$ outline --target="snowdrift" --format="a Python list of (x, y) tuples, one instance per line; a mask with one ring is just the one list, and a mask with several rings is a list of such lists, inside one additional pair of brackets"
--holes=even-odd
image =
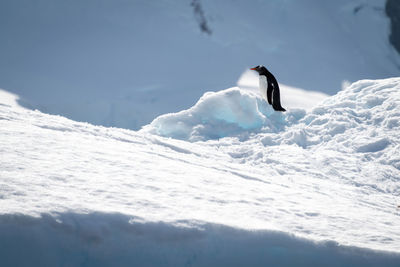
[(160, 222), (150, 223), (137, 222), (137, 218), (124, 215), (107, 213), (81, 214), (65, 213), (54, 217), (47, 215), (37, 218), (19, 215), (0, 216), (0, 266), (86, 266), (90, 267), (115, 266), (176, 266), (255, 266), (297, 266), (301, 267), (316, 266), (399, 266), (400, 254), (375, 251), (353, 247), (340, 246), (334, 242), (313, 242), (280, 232), (270, 231), (246, 231), (221, 225), (187, 222), (180, 222), (181, 226), (176, 226)]
[(400, 229), (397, 223), (399, 219), (400, 175), (400, 77), (382, 80), (362, 80), (351, 85), (308, 111), (290, 108), (284, 113), (275, 112), (255, 94), (237, 87), (218, 92), (205, 94), (192, 108), (178, 113), (163, 115), (138, 132), (123, 129), (102, 127), (15, 107), (13, 97), (0, 104), (0, 259), (1, 266), (53, 266), (58, 264), (90, 266), (122, 266), (134, 264), (142, 266), (264, 266), (268, 265), (385, 266), (398, 266), (400, 262)]
[(242, 90), (236, 87), (214, 93), (210, 92), (205, 94), (193, 107), (175, 114), (169, 114), (163, 115), (155, 119), (149, 126), (145, 126), (143, 130), (155, 134), (163, 136), (192, 141), (216, 139), (228, 136), (247, 136), (252, 133), (256, 133), (263, 130), (276, 132), (283, 128), (283, 127), (304, 116), (305, 112), (301, 110), (290, 111), (285, 115), (276, 112), (262, 99), (256, 95)]
[[(358, 152), (375, 152), (385, 149), (391, 142), (391, 135), (395, 135), (399, 122), (399, 117), (397, 107), (399, 103), (397, 79), (389, 79), (378, 81), (365, 80), (355, 83), (334, 96), (330, 97), (318, 105), (306, 114), (305, 110), (288, 108), (287, 112), (276, 112), (256, 93), (244, 90), (237, 87), (217, 92), (208, 92), (191, 108), (178, 113), (166, 114), (155, 119), (151, 124), (141, 130), (167, 137), (192, 141), (216, 139), (232, 136), (241, 137), (262, 133), (272, 139), (271, 145), (296, 143), (303, 147), (312, 145), (335, 146), (339, 143), (345, 142), (345, 146), (352, 142), (351, 146)], [(343, 137), (355, 136), (358, 135), (356, 140), (343, 140)], [(384, 80), (385, 86), (380, 85)]]

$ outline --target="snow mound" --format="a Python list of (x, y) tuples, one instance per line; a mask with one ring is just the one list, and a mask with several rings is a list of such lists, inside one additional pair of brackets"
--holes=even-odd
[[(0, 266), (78, 266), (125, 266), (130, 264), (141, 266), (287, 266), (299, 265), (338, 266), (399, 266), (400, 238), (399, 220), (400, 174), (400, 134), (400, 77), (383, 80), (364, 80), (353, 84), (334, 96), (328, 98), (307, 113), (303, 110), (290, 110), (284, 113), (274, 112), (254, 94), (237, 88), (207, 94), (191, 109), (159, 118), (159, 129), (149, 125), (148, 130), (170, 130), (170, 136), (186, 137), (189, 141), (206, 140), (202, 142), (190, 142), (130, 130), (97, 126), (0, 103)], [(219, 123), (231, 127), (226, 132), (227, 137), (211, 140), (213, 128)], [(208, 131), (191, 134), (196, 125), (204, 126)], [(176, 122), (181, 122), (187, 129), (176, 131)]]
[[(397, 144), (399, 140), (396, 133), (399, 129), (400, 117), (400, 78), (393, 78), (382, 80), (361, 80), (344, 89), (337, 94), (326, 99), (305, 115), (297, 124), (293, 126), (281, 136), (276, 136), (276, 140), (277, 144), (289, 144), (293, 141), (303, 147), (317, 145), (345, 152), (353, 151), (360, 152), (378, 152), (385, 149), (390, 144)], [(294, 135), (301, 136), (301, 138), (293, 139)]]
[[(221, 139), (218, 145), (223, 148), (229, 146), (225, 151), (241, 160), (255, 164), (270, 163), (272, 159), (271, 152), (264, 149), (254, 149), (257, 143), (262, 143), (264, 147), (269, 147), (281, 156), (285, 152), (284, 146), (297, 146), (310, 157), (315, 154), (315, 160), (321, 164), (327, 173), (333, 173), (343, 182), (362, 188), (371, 187), (380, 192), (388, 193), (400, 196), (399, 172), (400, 168), (400, 108), (400, 77), (381, 80), (362, 80), (352, 84), (335, 95), (327, 98), (298, 121), (290, 125), (280, 132), (266, 132), (262, 131), (246, 142), (234, 142)], [(234, 151), (247, 151), (245, 159), (242, 154)]]
[(11, 107), (18, 109), (22, 108), (23, 107), (18, 104), (19, 98), (16, 94), (14, 94), (2, 89), (0, 89), (0, 105)]
[(200, 99), (192, 108), (176, 113), (166, 114), (156, 118), (150, 125), (143, 127), (142, 131), (146, 131), (155, 134), (171, 138), (193, 141), (201, 141), (213, 139), (217, 139), (229, 136), (237, 136), (243, 138), (247, 138), (250, 133), (265, 132), (278, 132), (304, 116), (305, 110), (297, 109), (285, 113), (275, 112), (264, 100), (254, 93), (242, 90), (236, 86), (222, 91), (205, 93)]
[[(308, 112), (302, 109), (290, 109), (286, 112), (275, 112), (258, 94), (236, 87), (217, 92), (206, 93), (192, 108), (180, 112), (163, 115), (157, 118), (149, 125), (146, 126), (141, 130), (162, 136), (191, 141), (203, 141), (228, 137), (238, 137), (242, 140), (246, 140), (251, 136), (263, 136), (263, 143), (269, 145), (296, 144), (304, 148), (317, 145), (327, 148), (349, 152), (349, 150), (362, 153), (375, 152), (381, 152), (388, 148), (395, 149), (398, 141), (396, 133), (400, 124), (399, 106), (400, 98), (400, 92), (399, 78), (381, 80), (361, 80), (344, 89), (334, 96), (328, 97)], [(399, 168), (399, 160), (395, 156), (394, 165)]]

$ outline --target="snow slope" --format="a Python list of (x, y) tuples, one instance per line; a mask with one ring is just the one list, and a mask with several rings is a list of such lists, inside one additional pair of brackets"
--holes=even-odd
[[(162, 115), (139, 132), (122, 129), (97, 126), (39, 112), (16, 108), (6, 103), (0, 105), (0, 258), (5, 266), (38, 264), (42, 266), (69, 265), (99, 266), (136, 264), (142, 266), (264, 266), (268, 265), (297, 266), (321, 265), (328, 266), (398, 266), (400, 262), (399, 190), (400, 164), (400, 93), (400, 77), (382, 80), (365, 80), (354, 83), (334, 96), (328, 98), (311, 110), (291, 109), (284, 113), (273, 112), (269, 106), (262, 103), (256, 94), (236, 88), (205, 94), (192, 109), (173, 114)], [(212, 134), (212, 128), (220, 133), (218, 137)]]
[(239, 76), (248, 68), (260, 64), (266, 65), (281, 83), (306, 90), (319, 91), (332, 95), (336, 93), (345, 79), (352, 82), (362, 79), (388, 78), (399, 74), (400, 58), (389, 42), (389, 20), (384, 11), (385, 0), (347, 0), (325, 1), (316, 0), (284, 1), (184, 0), (135, 1), (117, 0), (112, 1), (46, 0), (33, 2), (29, 0), (2, 0), (0, 4), (0, 30), (4, 41), (0, 43), (0, 87), (19, 95), (21, 105), (47, 113), (62, 115), (69, 118), (98, 125), (137, 129), (149, 123), (158, 115), (190, 108), (207, 90), (217, 90), (234, 86)]

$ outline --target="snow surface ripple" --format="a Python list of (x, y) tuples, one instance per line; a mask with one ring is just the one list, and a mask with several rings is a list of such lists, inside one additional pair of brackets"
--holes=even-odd
[[(207, 94), (190, 110), (162, 116), (140, 132), (114, 128), (108, 128), (75, 122), (65, 118), (17, 108), (4, 104), (0, 105), (0, 213), (5, 214), (20, 214), (34, 216), (49, 214), (57, 218), (58, 214), (69, 212), (89, 214), (94, 212), (126, 214), (139, 222), (162, 222), (179, 227), (179, 222), (213, 223), (242, 229), (277, 230), (314, 240), (333, 240), (339, 244), (389, 251), (400, 252), (399, 200), (400, 154), (400, 77), (382, 80), (365, 80), (357, 82), (333, 96), (328, 98), (309, 112), (289, 109), (287, 113), (273, 112), (255, 96), (235, 88)], [(216, 139), (211, 133), (221, 120), (220, 128), (215, 129), (227, 137)], [(180, 140), (149, 134), (161, 130), (167, 130), (159, 134), (186, 139)], [(183, 124), (178, 133), (173, 131), (179, 121)], [(221, 132), (226, 125), (227, 134)], [(211, 113), (219, 116), (208, 117)], [(207, 130), (193, 131), (200, 128)]]

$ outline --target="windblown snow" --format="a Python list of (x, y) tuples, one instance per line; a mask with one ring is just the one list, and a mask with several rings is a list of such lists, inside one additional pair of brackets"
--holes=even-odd
[[(400, 262), (400, 211), (397, 207), (400, 203), (400, 77), (382, 80), (364, 80), (354, 83), (333, 96), (326, 98), (310, 110), (288, 108), (286, 113), (276, 112), (255, 93), (237, 87), (205, 94), (192, 108), (177, 113), (162, 115), (139, 131), (102, 127), (16, 107), (2, 96), (0, 108), (0, 258), (6, 265), (29, 265), (54, 266), (60, 262), (66, 265), (107, 266), (123, 266), (128, 264), (144, 266), (257, 266), (275, 265), (319, 266), (398, 266)], [(19, 249), (25, 245), (24, 257), (19, 256)]]

